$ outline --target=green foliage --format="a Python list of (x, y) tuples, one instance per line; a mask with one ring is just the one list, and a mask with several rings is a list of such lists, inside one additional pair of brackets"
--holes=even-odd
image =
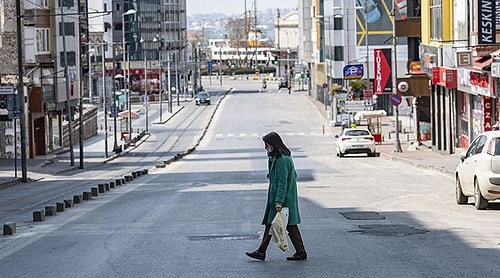
[(365, 80), (359, 79), (351, 81), (349, 85), (351, 86), (352, 90), (352, 91), (356, 92), (360, 92), (365, 89), (367, 88)]

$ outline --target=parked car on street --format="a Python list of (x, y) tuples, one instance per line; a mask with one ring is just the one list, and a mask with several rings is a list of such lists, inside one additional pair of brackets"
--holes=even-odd
[(500, 131), (487, 131), (477, 136), (469, 146), (466, 151), (461, 154), (461, 163), (457, 166), (455, 175), (456, 179), (456, 200), (457, 204), (468, 204), (468, 197), (474, 197), (476, 209), (480, 210), (488, 208), (488, 202), (493, 200), (500, 199)]
[(201, 91), (196, 95), (195, 99), (196, 105), (199, 105), (203, 103), (209, 105), (210, 105), (210, 96), (208, 92), (204, 91)]
[(374, 137), (372, 135), (369, 130), (365, 129), (353, 128), (345, 128), (340, 136), (335, 136), (337, 137), (336, 148), (336, 152), (337, 156), (342, 157), (348, 154), (361, 154), (365, 153), (369, 156), (377, 156)]

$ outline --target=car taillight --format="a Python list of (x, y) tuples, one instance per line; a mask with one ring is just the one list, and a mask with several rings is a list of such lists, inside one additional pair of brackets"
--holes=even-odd
[(372, 137), (366, 137), (363, 139), (370, 140), (374, 140), (374, 138)]
[(344, 138), (346, 137), (342, 138), (342, 141), (350, 140), (352, 138)]

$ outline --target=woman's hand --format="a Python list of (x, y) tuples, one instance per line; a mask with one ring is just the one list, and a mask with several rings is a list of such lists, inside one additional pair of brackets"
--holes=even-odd
[(282, 210), (282, 205), (276, 204), (275, 207), (276, 211), (279, 212)]

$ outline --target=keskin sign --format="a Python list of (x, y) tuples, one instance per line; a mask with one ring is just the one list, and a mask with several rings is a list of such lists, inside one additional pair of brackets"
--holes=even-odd
[(478, 0), (478, 44), (496, 44), (496, 0)]

